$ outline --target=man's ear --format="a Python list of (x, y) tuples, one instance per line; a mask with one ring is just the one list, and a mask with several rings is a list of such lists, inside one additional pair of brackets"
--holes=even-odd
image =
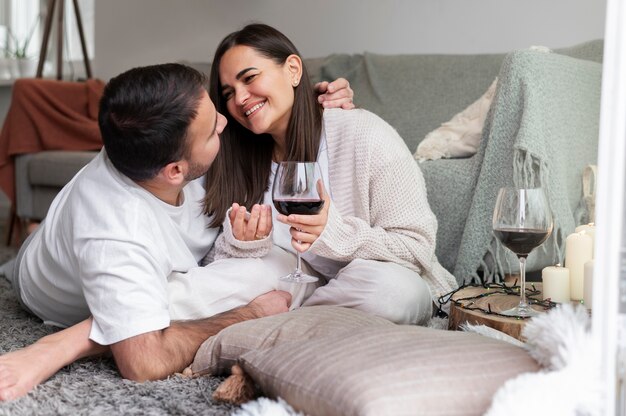
[(188, 167), (186, 161), (180, 160), (181, 161), (172, 162), (163, 167), (159, 173), (163, 180), (173, 185), (179, 185), (184, 182), (185, 175), (185, 171)]
[(297, 86), (301, 80), (302, 74), (302, 69), (303, 67), (302, 60), (297, 54), (293, 54), (288, 56), (285, 62), (285, 66), (289, 73), (292, 81), (292, 86)]

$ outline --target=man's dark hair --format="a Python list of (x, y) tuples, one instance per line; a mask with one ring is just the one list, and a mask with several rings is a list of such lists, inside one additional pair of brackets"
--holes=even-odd
[(106, 86), (100, 102), (99, 117), (99, 125), (106, 153), (113, 164), (123, 174), (136, 181), (148, 180), (157, 175), (160, 170), (168, 164), (190, 156), (186, 139), (188, 127), (197, 114), (197, 109), (204, 92), (208, 90), (208, 82), (206, 76), (191, 68), (180, 64), (162, 64), (131, 69), (111, 79)]

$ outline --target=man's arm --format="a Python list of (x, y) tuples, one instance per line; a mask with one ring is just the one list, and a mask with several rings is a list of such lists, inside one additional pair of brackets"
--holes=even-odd
[(180, 372), (191, 363), (200, 345), (209, 337), (216, 334), (222, 329), (232, 324), (288, 311), (291, 299), (289, 293), (281, 291), (272, 291), (256, 298), (247, 305), (202, 320), (184, 321), (174, 321), (168, 328), (135, 336), (111, 345), (111, 350), (121, 375), (125, 378), (136, 381), (142, 381), (162, 379), (176, 372)]

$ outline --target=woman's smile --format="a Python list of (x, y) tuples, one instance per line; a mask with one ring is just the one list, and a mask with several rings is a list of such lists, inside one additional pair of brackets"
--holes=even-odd
[(266, 101), (264, 101), (254, 105), (250, 108), (244, 111), (244, 113), (246, 117), (250, 117), (254, 114), (265, 105)]

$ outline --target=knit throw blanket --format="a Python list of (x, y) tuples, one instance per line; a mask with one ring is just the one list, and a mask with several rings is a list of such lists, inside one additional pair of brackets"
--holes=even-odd
[[(497, 280), (502, 274), (516, 269), (517, 261), (513, 254), (501, 246), (492, 233), (492, 215), (499, 187), (514, 185), (525, 187), (542, 186), (545, 190), (554, 217), (554, 228), (551, 237), (529, 257), (528, 269), (532, 270), (563, 261), (565, 239), (580, 221), (582, 215), (578, 209), (582, 195), (581, 175), (586, 164), (596, 164), (601, 84), (601, 64), (553, 53), (525, 50), (511, 53), (505, 59), (499, 75), (499, 86), (486, 122), (476, 164), (479, 168), (476, 184), (468, 209), (457, 260), (453, 274), (461, 281), (479, 281), (478, 270), (483, 269), (485, 281)], [(439, 218), (446, 218), (446, 212), (439, 212)]]
[(74, 82), (40, 79), (17, 79), (13, 86), (12, 99), (0, 136), (0, 187), (13, 202), (15, 181), (14, 168), (14, 157), (21, 154), (38, 152), (44, 150), (98, 150), (103, 146), (97, 122), (98, 114), (98, 104), (104, 88), (104, 83), (96, 79), (90, 79), (85, 82)]

